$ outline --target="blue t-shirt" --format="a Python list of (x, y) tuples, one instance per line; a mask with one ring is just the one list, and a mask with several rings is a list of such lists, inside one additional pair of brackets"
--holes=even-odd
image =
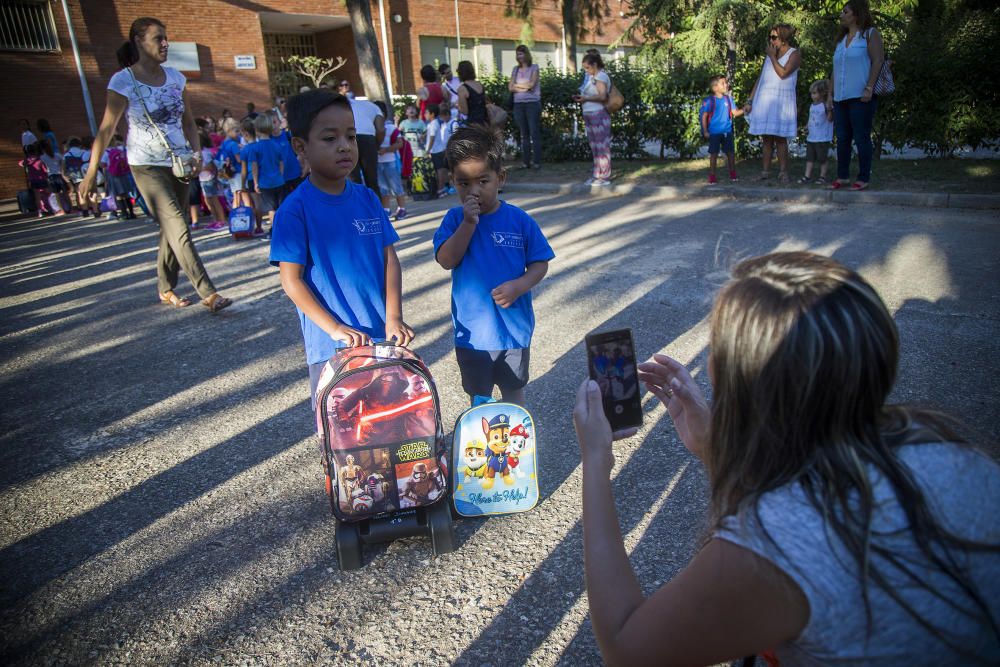
[(730, 134), (733, 130), (733, 122), (730, 114), (735, 108), (735, 104), (730, 96), (717, 97), (713, 95), (705, 98), (699, 114), (703, 114), (708, 113), (711, 109), (713, 99), (714, 101), (714, 110), (708, 125), (708, 131), (710, 135), (715, 134)]
[(220, 163), (224, 163), (228, 159), (234, 171), (240, 171), (240, 147), (237, 140), (226, 138), (221, 145), (218, 152), (217, 159)]
[(285, 182), (299, 178), (301, 175), (301, 167), (297, 156), (291, 144), (291, 133), (286, 129), (277, 137), (272, 136), (271, 140), (277, 142), (281, 150), (281, 157), (283, 165), (283, 177)]
[[(370, 188), (347, 181), (343, 193), (336, 195), (324, 193), (307, 179), (288, 196), (277, 211), (273, 226), (269, 261), (276, 267), (280, 261), (304, 265), (303, 278), (319, 302), (342, 323), (362, 331), (374, 339), (385, 339), (385, 248), (395, 243), (399, 237), (386, 216), (379, 199)], [(298, 310), (308, 364), (327, 361), (343, 343), (334, 340)]]
[(248, 190), (253, 190), (253, 173), (249, 163), (252, 155), (252, 151), (251, 149), (254, 143), (249, 143), (239, 148), (239, 158), (242, 164), (246, 166), (245, 188)]
[[(280, 144), (270, 139), (258, 140), (244, 148), (243, 154), (249, 163), (258, 163), (258, 184), (260, 188), (275, 188), (283, 186), (285, 181), (282, 171), (282, 154)], [(249, 173), (252, 174), (252, 167), (248, 164)]]
[[(456, 347), (489, 350), (529, 348), (534, 326), (534, 317), (530, 292), (524, 294), (505, 310), (494, 302), (491, 291), (502, 283), (521, 277), (529, 263), (551, 260), (555, 255), (535, 220), (523, 210), (502, 201), (496, 212), (481, 216), (462, 261), (452, 270), (452, 309)], [(463, 222), (463, 207), (455, 207), (448, 211), (433, 238), (435, 255)]]

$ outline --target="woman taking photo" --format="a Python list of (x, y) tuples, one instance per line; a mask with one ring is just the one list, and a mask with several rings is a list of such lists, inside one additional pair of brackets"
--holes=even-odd
[[(200, 146), (197, 128), (184, 91), (186, 80), (182, 74), (161, 64), (167, 60), (168, 45), (165, 27), (157, 18), (144, 17), (132, 22), (128, 41), (118, 51), (117, 56), (122, 69), (111, 77), (108, 87), (107, 104), (101, 126), (92, 148), (92, 155), (102, 155), (116, 129), (122, 114), (128, 111), (128, 130), (126, 142), (129, 165), (139, 191), (160, 228), (157, 268), (160, 302), (177, 307), (189, 306), (191, 301), (175, 294), (179, 268), (183, 269), (206, 307), (213, 313), (230, 306), (232, 301), (218, 294), (195, 248), (184, 212), (188, 204), (189, 182), (175, 176), (172, 169), (172, 156), (177, 156), (190, 167), (189, 176), (196, 178), (201, 164), (200, 151), (192, 151), (191, 146)], [(99, 160), (92, 161), (80, 188), (82, 195), (93, 192)]]
[(844, 5), (840, 18), (840, 33), (833, 60), (832, 96), (835, 131), (837, 139), (837, 178), (831, 185), (831, 189), (840, 189), (849, 182), (852, 141), (857, 148), (859, 168), (857, 180), (851, 186), (851, 190), (865, 190), (870, 182), (873, 153), (873, 143), (871, 137), (873, 120), (877, 105), (877, 97), (872, 93), (884, 60), (883, 43), (879, 32), (874, 26), (867, 0), (850, 0)]
[(486, 95), (483, 85), (476, 80), (476, 72), (472, 63), (468, 61), (460, 61), (457, 66), (457, 74), (461, 84), (458, 90), (458, 107), (465, 124), (477, 124), (489, 126), (489, 118), (487, 112), (487, 102)]
[(786, 185), (789, 181), (788, 172), (788, 138), (794, 138), (797, 133), (797, 109), (796, 90), (797, 76), (801, 61), (801, 53), (790, 45), (796, 31), (789, 24), (778, 24), (771, 27), (766, 48), (766, 56), (761, 73), (743, 110), (749, 115), (749, 133), (762, 137), (763, 163), (760, 180), (769, 179), (772, 154), (776, 148), (779, 162), (779, 182)]
[(717, 296), (711, 316), (708, 368), (714, 400), (711, 406), (683, 364), (661, 354), (639, 366), (639, 378), (666, 407), (682, 443), (704, 463), (710, 486), (710, 535), (687, 567), (647, 599), (630, 564), (620, 530), (610, 478), (614, 460), (612, 439), (636, 432), (611, 433), (595, 382), (581, 384), (573, 416), (582, 453), (585, 575), (593, 630), (607, 664), (714, 664), (773, 650), (782, 665), (939, 665), (1000, 663), (1000, 515), (1000, 468), (990, 458), (962, 444), (934, 413), (885, 404), (897, 376), (899, 339), (894, 320), (875, 291), (859, 275), (831, 259), (806, 252), (788, 252), (743, 261)]
[(610, 185), (611, 169), (611, 134), (610, 117), (604, 105), (608, 98), (612, 82), (604, 69), (604, 63), (596, 49), (589, 49), (582, 59), (585, 77), (578, 94), (571, 98), (576, 102), (581, 103), (586, 133), (593, 157), (593, 169), (591, 178), (585, 180), (586, 185), (604, 186)]
[(513, 94), (513, 107), (514, 119), (520, 130), (522, 159), (525, 168), (540, 168), (541, 154), (541, 104), (539, 66), (532, 63), (532, 57), (528, 47), (522, 44), (517, 46), (515, 53), (518, 64), (512, 73), (508, 88)]

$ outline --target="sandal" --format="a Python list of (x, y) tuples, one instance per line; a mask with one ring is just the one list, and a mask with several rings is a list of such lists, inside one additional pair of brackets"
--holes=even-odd
[(179, 308), (188, 306), (191, 304), (190, 300), (182, 297), (178, 297), (172, 290), (164, 293), (159, 293), (159, 297), (161, 304), (167, 304)]
[(850, 189), (853, 191), (861, 191), (866, 190), (869, 186), (869, 184), (863, 182), (857, 181), (852, 184)]
[(202, 300), (202, 304), (209, 309), (210, 312), (214, 314), (226, 308), (232, 304), (232, 300), (215, 293), (209, 297)]
[(844, 184), (840, 179), (836, 179), (830, 184), (829, 189), (834, 190), (839, 190), (843, 188)]
[(819, 177), (813, 182), (818, 185), (823, 185), (827, 183), (827, 180), (823, 177)]
[[(808, 177), (803, 176), (803, 177), (796, 181), (800, 184), (807, 184), (813, 181)], [(815, 182), (819, 182), (818, 180)]]

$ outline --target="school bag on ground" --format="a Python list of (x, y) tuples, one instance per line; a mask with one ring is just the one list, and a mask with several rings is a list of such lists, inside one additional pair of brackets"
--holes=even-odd
[(17, 200), (20, 213), (25, 215), (35, 213), (37, 213), (37, 203), (34, 191), (30, 189), (20, 190), (17, 193)]
[(534, 508), (539, 499), (537, 472), (537, 445), (535, 423), (526, 408), (510, 403), (488, 402), (471, 408), (460, 416), (455, 427), (452, 451), (453, 493), (453, 504), (457, 514), (465, 517), (523, 512)]
[(326, 364), (319, 379), (316, 396), (317, 433), (321, 443), (327, 492), (336, 525), (336, 545), (341, 569), (353, 569), (361, 566), (361, 544), (385, 541), (412, 534), (430, 535), (435, 555), (454, 550), (449, 501), (448, 459), (440, 416), (438, 395), (429, 371), (418, 355), (403, 347), (386, 343), (339, 350)]
[(435, 199), (437, 195), (437, 175), (430, 157), (416, 157), (413, 161), (411, 187), (412, 185), (412, 193), (415, 200), (426, 200)]
[(228, 217), (229, 229), (231, 235), (235, 238), (248, 238), (252, 237), (256, 222), (254, 211), (249, 207), (243, 206), (232, 209)]

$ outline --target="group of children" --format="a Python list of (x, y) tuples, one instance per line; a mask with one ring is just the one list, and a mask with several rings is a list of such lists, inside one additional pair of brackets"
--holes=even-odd
[[(304, 340), (313, 401), (322, 368), (338, 349), (387, 339), (406, 346), (414, 338), (413, 330), (403, 321), (401, 268), (393, 246), (399, 238), (381, 202), (370, 189), (353, 184), (348, 177), (358, 159), (352, 110), (346, 97), (323, 90), (312, 90), (288, 99), (288, 124), (296, 149), (312, 168), (309, 177), (282, 203), (271, 235), (270, 262), (279, 268), (281, 286), (298, 311)], [(477, 396), (490, 396), (496, 385), (506, 400), (523, 404), (534, 321), (530, 290), (543, 278), (554, 254), (537, 223), (524, 211), (497, 198), (505, 179), (502, 138), (483, 126), (459, 128), (437, 152), (452, 175), (461, 204), (448, 211), (433, 238), (434, 257), (443, 268), (452, 272), (452, 309), (456, 351), (464, 388), (472, 401)], [(433, 137), (426, 149), (435, 149), (439, 134)], [(432, 120), (440, 122), (440, 111)]]
[(400, 122), (399, 127), (415, 158), (430, 157), (435, 175), (437, 196), (443, 196), (456, 193), (455, 189), (451, 182), (451, 175), (445, 156), (445, 150), (451, 137), (459, 126), (458, 120), (453, 117), (453, 108), (447, 103), (424, 105), (423, 119), (420, 117), (416, 106), (410, 105), (405, 108), (405, 118)]
[[(716, 174), (717, 162), (720, 152), (725, 154), (731, 182), (738, 182), (735, 166), (735, 149), (733, 119), (744, 114), (744, 109), (737, 106), (730, 93), (727, 77), (718, 74), (710, 79), (710, 87), (712, 94), (704, 99), (699, 111), (699, 121), (703, 137), (708, 140), (710, 163), (708, 182), (712, 186), (718, 183)], [(826, 183), (827, 164), (834, 131), (832, 111), (827, 108), (826, 103), (829, 91), (829, 81), (817, 80), (809, 88), (812, 101), (810, 108), (806, 146), (806, 163), (804, 176), (797, 182), (801, 184), (811, 183), (822, 184)], [(819, 164), (819, 176), (813, 181), (812, 175), (815, 162)]]

